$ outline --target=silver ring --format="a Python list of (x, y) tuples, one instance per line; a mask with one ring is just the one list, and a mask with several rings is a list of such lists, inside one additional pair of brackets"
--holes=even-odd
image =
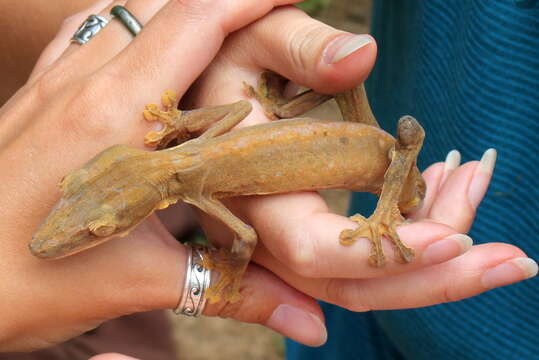
[(111, 8), (110, 14), (114, 17), (118, 18), (131, 33), (135, 37), (142, 29), (142, 25), (128, 10), (128, 9), (123, 6), (118, 5)]
[(87, 42), (99, 32), (103, 28), (107, 25), (108, 21), (107, 19), (99, 15), (90, 15), (80, 26), (74, 34), (71, 39), (72, 42), (76, 42), (80, 44), (83, 44)]
[(205, 294), (207, 289), (210, 285), (211, 279), (211, 270), (204, 268), (202, 262), (205, 256), (208, 256), (206, 248), (200, 245), (186, 244), (188, 251), (188, 255), (187, 266), (184, 285), (180, 300), (176, 308), (173, 313), (196, 317), (200, 315), (204, 309), (206, 302)]

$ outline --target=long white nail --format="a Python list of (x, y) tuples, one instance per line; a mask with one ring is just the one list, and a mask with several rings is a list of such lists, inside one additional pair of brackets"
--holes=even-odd
[(492, 148), (485, 151), (479, 163), (478, 170), (483, 172), (486, 173), (492, 173), (494, 169), (497, 157), (497, 151)]
[(460, 165), (461, 159), (461, 155), (459, 151), (455, 150), (451, 150), (447, 155), (444, 164), (444, 169), (441, 180), (440, 181), (438, 187), (441, 188), (444, 184), (449, 176), (452, 172), (454, 170)]
[(522, 257), (520, 258), (515, 258), (504, 262), (486, 271), (481, 278), (481, 282), (485, 288), (492, 288), (509, 284), (536, 276), (538, 272), (538, 266), (534, 259)]
[[(337, 38), (330, 43), (327, 48), (328, 49), (326, 52), (333, 55), (328, 63), (335, 63), (339, 61), (353, 53), (369, 44), (374, 42), (373, 38), (367, 35), (362, 34), (349, 37), (346, 41), (341, 38)], [(337, 50), (333, 49), (333, 47), (337, 47)]]
[(461, 159), (461, 155), (459, 151), (457, 150), (451, 150), (447, 155), (444, 165), (444, 172), (451, 171), (455, 169), (460, 165)]
[(486, 192), (496, 163), (497, 153), (495, 149), (488, 149), (483, 155), (475, 171), (474, 176), (472, 180), (468, 189), (468, 198), (471, 205), (475, 208), (479, 205), (484, 196)]

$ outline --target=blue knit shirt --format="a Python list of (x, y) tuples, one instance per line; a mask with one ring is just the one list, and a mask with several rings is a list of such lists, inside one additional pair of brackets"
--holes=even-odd
[[(462, 154), (463, 162), (479, 158), (489, 146), (498, 149), (498, 159), (493, 179), (485, 199), (479, 208), (471, 233), (475, 243), (494, 242), (512, 243), (521, 248), (532, 258), (539, 260), (539, 24), (539, 0), (378, 0), (375, 4), (372, 32), (378, 43), (379, 55), (376, 66), (367, 83), (367, 89), (375, 115), (385, 129), (394, 134), (397, 119), (406, 113), (417, 118), (425, 128), (427, 136), (418, 163), (422, 170), (434, 162), (443, 161), (449, 150), (458, 149)], [(530, 280), (493, 290), (471, 299), (419, 309), (355, 313), (323, 303), (329, 332), (328, 344), (320, 348), (307, 348), (289, 340), (287, 351), (288, 360), (325, 360), (468, 359), (539, 359), (539, 279)], [(369, 213), (377, 199), (356, 193), (353, 198), (351, 212)]]

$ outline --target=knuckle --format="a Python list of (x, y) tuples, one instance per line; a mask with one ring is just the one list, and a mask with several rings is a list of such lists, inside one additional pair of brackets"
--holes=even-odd
[(318, 275), (315, 261), (314, 242), (304, 238), (307, 232), (303, 232), (303, 236), (300, 234), (292, 234), (280, 249), (282, 250), (281, 257), (292, 270), (298, 274), (305, 277), (315, 277)]
[(367, 294), (358, 284), (353, 284), (344, 279), (329, 279), (325, 287), (325, 296), (330, 302), (351, 311), (360, 312), (368, 311), (373, 309), (368, 304), (370, 303), (364, 300)]
[(207, 14), (208, 10), (210, 10), (224, 6), (226, 1), (222, 0), (175, 0), (175, 4), (180, 7), (183, 13), (190, 17), (199, 18), (205, 18)]
[[(309, 18), (303, 21), (306, 23), (297, 27), (292, 31), (290, 33), (288, 40), (288, 51), (293, 67), (300, 69), (312, 69), (321, 56), (323, 51), (324, 40), (327, 39), (328, 31), (326, 26)], [(313, 55), (313, 49), (317, 53)]]
[(95, 76), (90, 80), (86, 80), (72, 87), (72, 91), (66, 103), (64, 113), (60, 120), (62, 128), (68, 132), (73, 133), (76, 138), (86, 138), (94, 140), (104, 140), (108, 139), (120, 131), (118, 124), (112, 117), (112, 113), (108, 111), (109, 107), (105, 105), (111, 99), (107, 99), (110, 82), (106, 77), (99, 76)]
[(217, 27), (218, 31), (224, 35), (228, 33), (227, 26), (227, 17), (226, 15), (232, 7), (230, 0), (174, 0), (176, 5), (178, 6), (180, 10), (191, 23), (208, 23), (213, 24)]
[(456, 290), (453, 286), (445, 286), (435, 297), (434, 296), (435, 300), (433, 303), (445, 303), (454, 302), (460, 300), (461, 298)]
[(62, 28), (66, 28), (75, 30), (81, 23), (84, 19), (85, 13), (81, 12), (72, 15), (65, 18), (64, 19), (61, 25)]
[(241, 296), (239, 300), (233, 303), (226, 301), (221, 303), (222, 304), (215, 315), (224, 318), (230, 318), (243, 321), (248, 320), (248, 322), (263, 322), (262, 314), (258, 312), (252, 313), (251, 309), (256, 309), (257, 305), (252, 303), (253, 299), (257, 299), (256, 289), (247, 282), (241, 285), (240, 294)]
[(234, 320), (244, 307), (245, 298), (244, 293), (242, 290), (242, 295), (241, 299), (234, 303), (226, 302), (223, 305), (219, 310), (216, 315), (222, 318), (234, 318)]
[(45, 104), (49, 103), (51, 98), (56, 97), (65, 87), (66, 82), (64, 78), (63, 74), (55, 69), (50, 69), (39, 76), (39, 77), (31, 86), (32, 91), (35, 98), (40, 104)]

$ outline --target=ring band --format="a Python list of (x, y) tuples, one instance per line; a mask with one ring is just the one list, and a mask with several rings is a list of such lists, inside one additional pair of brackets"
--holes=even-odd
[(108, 20), (102, 16), (98, 15), (90, 15), (79, 27), (72, 37), (71, 41), (76, 43), (83, 44), (89, 41), (93, 37), (102, 29), (108, 24)]
[(205, 293), (210, 284), (211, 278), (211, 270), (205, 268), (202, 264), (204, 257), (208, 255), (205, 247), (198, 245), (190, 244), (186, 244), (188, 251), (187, 267), (186, 272), (184, 285), (181, 297), (177, 307), (174, 311), (176, 314), (196, 317), (200, 315), (204, 309), (206, 302)]
[(111, 8), (110, 14), (114, 17), (118, 18), (125, 26), (129, 30), (134, 37), (142, 30), (142, 24), (130, 13), (128, 9), (123, 6), (118, 5)]

